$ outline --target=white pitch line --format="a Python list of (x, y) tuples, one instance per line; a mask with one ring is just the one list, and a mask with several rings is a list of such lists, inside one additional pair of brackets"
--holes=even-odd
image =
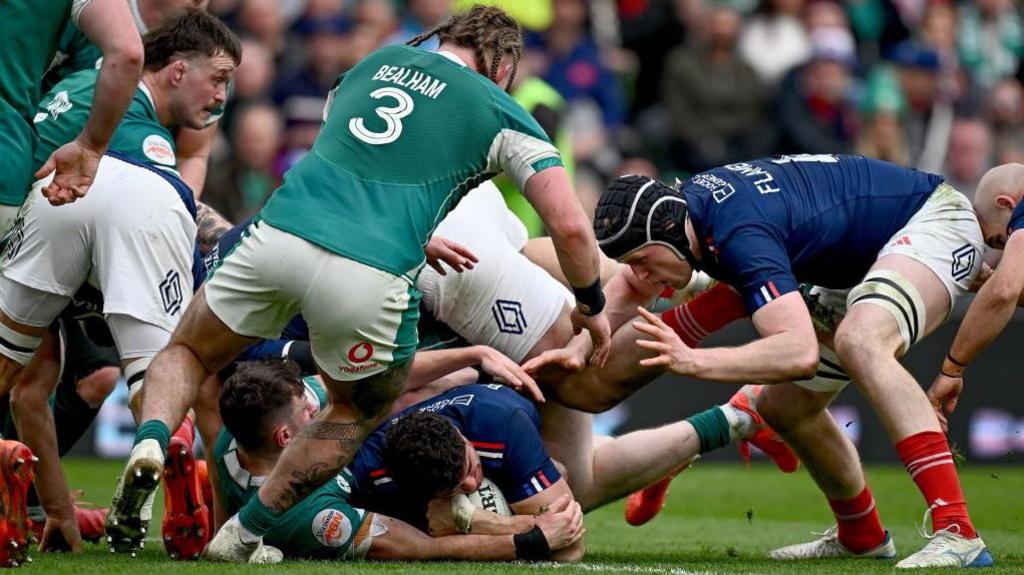
[(529, 564), (531, 567), (544, 568), (555, 570), (578, 570), (597, 573), (619, 572), (658, 575), (718, 575), (713, 571), (693, 571), (677, 567), (665, 566), (646, 566), (631, 564), (581, 563), (568, 563), (542, 562)]

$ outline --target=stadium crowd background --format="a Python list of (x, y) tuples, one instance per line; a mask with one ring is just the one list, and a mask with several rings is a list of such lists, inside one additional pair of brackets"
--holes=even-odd
[[(858, 153), (941, 174), (969, 196), (982, 172), (995, 163), (1024, 160), (1024, 34), (1019, 7), (1011, 0), (642, 0), (498, 0), (524, 25), (527, 41), (516, 96), (554, 136), (565, 156), (571, 156), (575, 182), (585, 206), (591, 206), (609, 176), (630, 172), (681, 177), (714, 166), (774, 153)], [(471, 4), (473, 0), (211, 0), (209, 8), (242, 36), (244, 53), (211, 162), (203, 199), (235, 222), (256, 212), (290, 166), (307, 151), (316, 137), (326, 96), (338, 76), (378, 46), (405, 41), (442, 21), (450, 12)], [(507, 197), (535, 236), (544, 233), (527, 206), (509, 190)]]

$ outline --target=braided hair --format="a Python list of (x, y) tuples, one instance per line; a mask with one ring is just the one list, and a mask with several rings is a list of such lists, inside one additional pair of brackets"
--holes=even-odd
[[(417, 46), (436, 35), (441, 43), (450, 42), (458, 46), (474, 50), (477, 68), (496, 84), (501, 61), (507, 55), (512, 57), (512, 68), (505, 86), (505, 91), (510, 92), (517, 73), (518, 64), (522, 54), (522, 36), (517, 22), (500, 8), (476, 4), (467, 12), (453, 16), (440, 26), (419, 35), (409, 41), (408, 45)], [(487, 62), (487, 54), (491, 55), (491, 61)]]

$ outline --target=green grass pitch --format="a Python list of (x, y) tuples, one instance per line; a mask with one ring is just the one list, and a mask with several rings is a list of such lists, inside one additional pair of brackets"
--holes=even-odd
[[(500, 564), (287, 562), (281, 565), (256, 567), (169, 561), (155, 537), (139, 557), (110, 556), (103, 545), (87, 545), (86, 552), (77, 556), (34, 553), (34, 562), (21, 568), (23, 573), (83, 575), (168, 575), (189, 572), (239, 575), (255, 573), (307, 574), (364, 573), (539, 573), (742, 574), (767, 573), (834, 574), (893, 573), (892, 563), (872, 560), (835, 560), (777, 564), (764, 558), (764, 552), (775, 546), (807, 540), (811, 531), (825, 529), (832, 523), (825, 502), (804, 470), (790, 476), (779, 474), (767, 463), (757, 463), (749, 470), (739, 465), (699, 464), (675, 480), (667, 507), (658, 518), (642, 528), (629, 527), (622, 518), (622, 503), (611, 505), (587, 515), (587, 557), (585, 563), (573, 566)], [(1024, 574), (1024, 468), (967, 466), (960, 471), (974, 520), (996, 558), (997, 566), (983, 572), (994, 574)], [(923, 501), (901, 467), (869, 467), (868, 473), (884, 523), (893, 531), (901, 557), (917, 550), (924, 543), (914, 529), (923, 512)], [(73, 459), (66, 463), (71, 486), (85, 491), (84, 500), (107, 505), (121, 462)]]

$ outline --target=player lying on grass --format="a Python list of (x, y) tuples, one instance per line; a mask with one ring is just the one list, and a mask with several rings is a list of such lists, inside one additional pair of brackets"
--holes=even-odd
[[(557, 152), (537, 123), (497, 85), (512, 82), (521, 51), (519, 26), (500, 9), (478, 5), (411, 41), (414, 46), (388, 46), (371, 53), (338, 81), (325, 111), (324, 125), (312, 151), (295, 165), (260, 213), (260, 219), (194, 298), (168, 347), (155, 358), (143, 404), (143, 419), (111, 511), (127, 521), (109, 522), (107, 531), (128, 551), (143, 538), (139, 506), (157, 487), (151, 477), (163, 467), (171, 432), (185, 417), (203, 380), (220, 369), (257, 338), (275, 338), (297, 312), (310, 322), (313, 355), (333, 401), (286, 450), (260, 491), (209, 543), (209, 554), (241, 563), (258, 550), (262, 533), (281, 514), (341, 469), (400, 393), (415, 349), (418, 294), (413, 282), (430, 250), (433, 227), (474, 185), (503, 171), (513, 176), (554, 236), (565, 273), (579, 289), (580, 322), (596, 340), (596, 360), (605, 358), (609, 333), (598, 275), (598, 250)], [(431, 52), (414, 47), (438, 34), (441, 51)], [(463, 253), (451, 261), (470, 264)]]
[[(937, 177), (869, 159), (848, 156), (796, 155), (735, 164), (696, 175), (678, 190), (647, 178), (629, 176), (618, 179), (600, 199), (594, 226), (604, 253), (632, 267), (635, 277), (650, 283), (684, 286), (697, 268), (739, 290), (761, 338), (737, 348), (692, 349), (665, 322), (648, 312), (631, 326), (638, 346), (655, 354), (640, 363), (699, 378), (734, 383), (757, 381), (772, 383), (760, 397), (758, 409), (796, 451), (826, 495), (837, 519), (837, 527), (815, 542), (773, 551), (775, 558), (842, 556), (896, 557), (893, 541), (881, 525), (854, 447), (824, 408), (851, 378), (878, 413), (912, 477), (925, 498), (934, 532), (925, 548), (897, 563), (898, 567), (991, 565), (992, 557), (972, 525), (948, 445), (926, 396), (897, 358), (944, 321), (956, 299), (966, 291), (978, 272), (985, 242), (968, 199)], [(820, 361), (813, 320), (798, 290), (798, 282), (815, 283), (820, 300), (838, 311), (834, 335), (825, 341), (840, 361)], [(827, 379), (807, 380), (820, 371), (819, 364), (830, 367)]]
[[(485, 561), (522, 560), (581, 560), (583, 524), (580, 506), (567, 493), (550, 500), (545, 509), (517, 519), (520, 528), (495, 534), (479, 528), (473, 534), (431, 537), (403, 519), (388, 512), (398, 501), (393, 501), (384, 509), (367, 510), (353, 506), (360, 485), (347, 468), (283, 515), (265, 536), (266, 543), (290, 558), (408, 560), (452, 559)], [(301, 379), (294, 365), (278, 360), (244, 363), (226, 381), (220, 394), (220, 409), (225, 425), (213, 450), (220, 477), (220, 493), (230, 513), (235, 513), (252, 497), (277, 460), (282, 450), (327, 402), (326, 389), (314, 378)], [(269, 547), (268, 563), (279, 559)], [(529, 405), (508, 389), (507, 394)], [(552, 465), (546, 467), (549, 474), (557, 474)], [(358, 456), (353, 466), (360, 468)]]
[[(42, 383), (14, 405), (14, 416), (20, 432), (40, 458), (36, 488), (49, 517), (47, 529), (57, 529), (73, 549), (81, 546), (69, 496), (60, 468), (52, 417), (46, 403), (56, 378), (16, 379), (57, 317), (84, 285), (92, 285), (103, 294), (103, 312), (119, 351), (126, 378), (137, 391), (150, 359), (167, 341), (189, 299), (195, 224), (195, 206), (191, 192), (174, 171), (175, 159), (169, 128), (176, 126), (201, 127), (212, 109), (224, 102), (226, 84), (241, 56), (236, 37), (220, 22), (203, 11), (189, 10), (145, 36), (146, 69), (128, 111), (117, 129), (91, 188), (95, 193), (70, 206), (52, 206), (38, 193), (31, 194), (6, 242), (0, 274), (0, 304), (6, 329), (1, 387)], [(34, 120), (39, 139), (35, 161), (40, 166), (51, 152), (78, 132), (88, 120), (97, 89), (97, 71), (82, 71), (62, 81), (43, 101)]]
[(1024, 164), (1007, 164), (990, 169), (981, 179), (976, 190), (973, 204), (987, 245), (1003, 252), (998, 265), (978, 292), (962, 321), (955, 338), (928, 393), (944, 428), (956, 405), (964, 385), (963, 375), (966, 368), (1000, 334), (1012, 317), (1017, 307), (1024, 304), (1024, 233), (1018, 233), (1024, 225)]

